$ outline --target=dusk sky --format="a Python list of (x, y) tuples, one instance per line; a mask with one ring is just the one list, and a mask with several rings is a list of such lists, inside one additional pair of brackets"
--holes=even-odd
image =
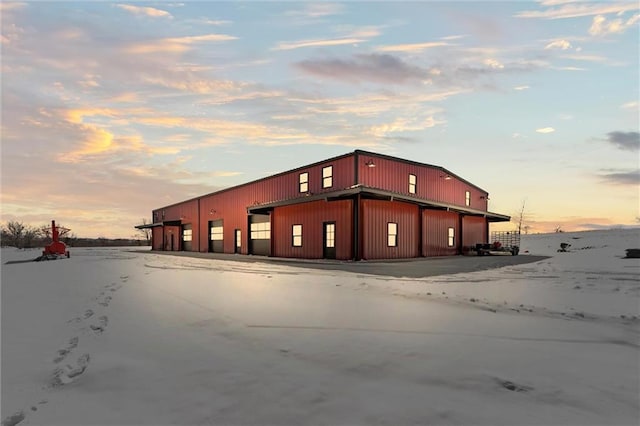
[(1, 2), (2, 121), (1, 182), (2, 221), (17, 219), (33, 225), (44, 225), (54, 218), (80, 237), (131, 237), (144, 217), (149, 220), (153, 209), (358, 149), (362, 149), (441, 166), (490, 192), (489, 210), (514, 216), (526, 199), (527, 222), (532, 232), (573, 231), (640, 224), (639, 48), (640, 7), (638, 2), (584, 2), (549, 0), (537, 2), (207, 2)]

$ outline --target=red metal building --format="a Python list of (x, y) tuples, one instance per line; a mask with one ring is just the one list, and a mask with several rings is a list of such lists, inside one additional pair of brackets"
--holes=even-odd
[(231, 253), (303, 258), (326, 258), (348, 260), (404, 258), (459, 254), (479, 243), (487, 243), (489, 222), (510, 221), (508, 216), (487, 211), (488, 193), (444, 168), (360, 150), (241, 185), (154, 210), (152, 224), (136, 228), (152, 228), (152, 249), (157, 250)]

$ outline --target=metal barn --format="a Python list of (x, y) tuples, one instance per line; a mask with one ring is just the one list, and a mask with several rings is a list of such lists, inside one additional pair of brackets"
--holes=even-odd
[(488, 192), (441, 167), (360, 150), (352, 152), (265, 178), (153, 210), (153, 223), (136, 228), (152, 228), (152, 250), (231, 253), (294, 258), (357, 260), (456, 255), (479, 243), (487, 243), (489, 222), (510, 221), (508, 216), (487, 211)]

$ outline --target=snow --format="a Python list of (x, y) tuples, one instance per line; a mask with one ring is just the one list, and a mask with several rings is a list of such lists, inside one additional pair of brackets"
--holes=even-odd
[[(280, 265), (168, 256), (116, 248), (71, 249), (71, 258), (48, 262), (4, 264), (10, 260), (35, 258), (40, 252), (2, 249), (2, 425), (107, 425), (214, 424), (237, 425), (435, 424), (636, 425), (639, 421), (640, 259), (623, 259), (625, 249), (640, 247), (640, 229), (523, 236), (522, 252), (552, 256), (542, 261), (477, 272), (420, 278), (398, 278)], [(572, 245), (567, 253), (556, 252), (562, 241)]]

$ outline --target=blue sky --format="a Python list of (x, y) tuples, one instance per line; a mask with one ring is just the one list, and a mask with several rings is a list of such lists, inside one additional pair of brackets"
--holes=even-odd
[(17, 219), (36, 225), (56, 219), (80, 236), (128, 237), (152, 209), (360, 148), (445, 167), (490, 192), (490, 211), (514, 215), (526, 199), (526, 218), (532, 232), (588, 229), (639, 224), (639, 41), (640, 7), (638, 2), (583, 2), (547, 0), (538, 2), (316, 2), (2, 2), (2, 221)]

